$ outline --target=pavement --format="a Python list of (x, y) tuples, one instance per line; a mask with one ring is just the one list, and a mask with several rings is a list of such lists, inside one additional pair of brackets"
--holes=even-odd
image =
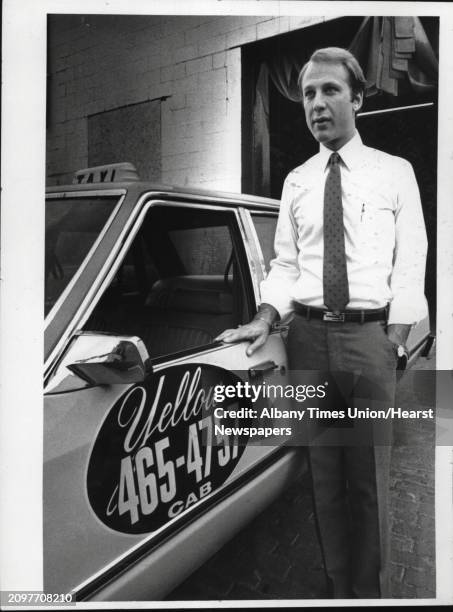
[[(166, 598), (173, 601), (234, 600), (324, 599), (326, 595), (322, 560), (316, 532), (309, 478), (305, 476), (293, 484), (279, 498)], [(435, 558), (434, 483), (435, 433), (432, 421), (421, 420), (395, 422), (390, 485), (392, 533), (391, 546), (391, 581), (393, 598), (435, 598)], [(432, 406), (434, 395), (434, 384), (435, 356), (419, 359), (414, 369), (403, 376), (398, 385), (396, 405), (406, 409)]]

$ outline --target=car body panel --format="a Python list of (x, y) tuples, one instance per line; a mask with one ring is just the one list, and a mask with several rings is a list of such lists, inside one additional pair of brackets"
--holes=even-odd
[(134, 601), (147, 599), (152, 591), (154, 599), (160, 600), (228, 541), (234, 534), (247, 525), (261, 509), (268, 505), (274, 500), (299, 476), (306, 470), (306, 456), (302, 449), (294, 448), (280, 455), (268, 464), (249, 482), (228, 493), (215, 505), (153, 550), (148, 551), (139, 557), (135, 563), (129, 563), (122, 573), (109, 582), (106, 582), (89, 598), (94, 601)]
[[(82, 386), (61, 392), (52, 383), (57, 372), (67, 368), (63, 359), (75, 335), (81, 330), (120, 266), (149, 209), (154, 206), (173, 206), (227, 212), (235, 223), (246, 259), (243, 263), (250, 277), (248, 290), (255, 309), (262, 271), (257, 262), (257, 246), (250, 243), (250, 229), (242, 204), (258, 206), (252, 199), (214, 197), (210, 194), (189, 197), (147, 190), (134, 183), (127, 192), (120, 185), (115, 193), (121, 201), (82, 267), (80, 272), (68, 286), (48, 318), (46, 351), (47, 359), (45, 398), (44, 535), (45, 584), (47, 590), (92, 591), (91, 582), (97, 585), (122, 566), (125, 559), (145, 544), (152, 548), (153, 542), (170, 529), (176, 533), (190, 517), (200, 513), (200, 506), (209, 506), (209, 500), (242, 480), (255, 471), (259, 474), (261, 465), (276, 453), (276, 444), (247, 445), (237, 452), (237, 460), (229, 471), (219, 464), (225, 460), (228, 444), (212, 449), (218, 463), (207, 476), (217, 481), (208, 487), (203, 477), (195, 491), (183, 491), (183, 501), (173, 492), (173, 509), (166, 505), (167, 518), (154, 525), (143, 523), (144, 512), (133, 526), (117, 528), (111, 518), (118, 503), (107, 504), (104, 515), (94, 500), (107, 486), (112, 499), (119, 494), (108, 479), (111, 472), (120, 469), (120, 481), (126, 454), (121, 446), (108, 449), (115, 466), (92, 467), (96, 446), (117, 405), (141, 386), (127, 385)], [(185, 370), (194, 378), (194, 367), (210, 380), (198, 384), (203, 388), (235, 375), (237, 380), (249, 380), (249, 368), (273, 360), (276, 369), (266, 374), (266, 379), (281, 382), (287, 367), (284, 342), (277, 330), (265, 346), (251, 358), (245, 355), (246, 344), (223, 345), (219, 343), (153, 360), (152, 370), (143, 386), (155, 393), (155, 381), (178, 374), (180, 380), (174, 380), (173, 399), (175, 404)], [(176, 474), (182, 473), (189, 481), (188, 451), (181, 451), (180, 441), (177, 457), (168, 458), (173, 446), (170, 427), (168, 436), (161, 432), (146, 439), (148, 446), (163, 439), (167, 446), (167, 466), (172, 464)], [(72, 197), (76, 194), (94, 194), (95, 186), (53, 190), (52, 197)], [(149, 401), (145, 410), (160, 412), (164, 405)], [(211, 520), (220, 527), (215, 507), (210, 509)], [(178, 470), (175, 466), (184, 453), (187, 464)], [(176, 488), (184, 486), (182, 477), (176, 476)], [(213, 550), (214, 540), (205, 544), (205, 551)], [(159, 480), (158, 487), (166, 489), (165, 480)], [(234, 452), (234, 445), (230, 445), (230, 462)], [(264, 202), (266, 210), (273, 207), (269, 202)], [(72, 554), (63, 556), (64, 550), (71, 550)], [(128, 454), (135, 460), (135, 450)], [(261, 505), (253, 503), (257, 510)]]
[[(87, 471), (94, 444), (104, 421), (110, 410), (131, 387), (120, 385), (112, 385), (105, 388), (87, 388), (68, 393), (46, 395), (44, 444), (45, 454), (44, 489), (45, 543), (44, 551), (46, 588), (69, 591), (78, 587), (114, 560), (119, 561), (121, 557), (160, 531), (135, 535), (114, 531), (96, 517), (86, 493), (89, 486)], [(286, 356), (279, 334), (273, 334), (266, 347), (257, 352), (252, 359), (245, 357), (245, 343), (223, 346), (186, 358), (174, 360), (170, 366), (157, 368), (151, 377), (159, 377), (163, 370), (168, 374), (172, 369), (192, 363), (234, 370), (240, 375), (246, 375), (249, 368), (261, 362), (271, 354), (277, 365), (286, 366)], [(221, 485), (220, 490), (234, 481), (275, 451), (275, 446), (249, 445), (245, 450), (233, 471)], [(175, 524), (185, 515), (196, 509), (195, 505), (177, 514), (173, 520)], [(278, 372), (268, 379), (275, 384), (282, 384), (282, 375)], [(72, 550), (63, 561), (61, 557), (62, 549)], [(111, 453), (121, 452), (112, 448)], [(160, 403), (157, 413), (163, 408)]]

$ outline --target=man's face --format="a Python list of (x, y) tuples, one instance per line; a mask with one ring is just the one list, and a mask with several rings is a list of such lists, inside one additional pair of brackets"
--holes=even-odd
[(304, 75), (302, 85), (303, 101), (307, 125), (316, 140), (332, 150), (337, 150), (347, 143), (354, 134), (355, 126), (355, 112), (362, 106), (362, 94), (353, 95), (349, 82), (348, 72), (341, 63), (311, 62)]

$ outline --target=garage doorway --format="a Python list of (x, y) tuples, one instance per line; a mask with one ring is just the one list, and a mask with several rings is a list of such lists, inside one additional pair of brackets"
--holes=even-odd
[[(250, 44), (243, 48), (243, 192), (280, 199), (284, 178), (292, 169), (301, 164), (318, 151), (319, 145), (315, 142), (306, 125), (301, 102), (295, 102), (283, 95), (275, 83), (276, 79), (270, 77), (260, 83), (263, 65), (275, 66), (277, 62), (296, 73), (295, 66), (302, 66), (315, 49), (327, 46), (349, 47), (364, 22), (364, 17), (348, 17), (336, 19), (264, 41)], [(362, 112), (357, 119), (357, 127), (365, 144), (407, 159), (413, 165), (420, 190), (429, 242), (425, 291), (429, 302), (431, 322), (434, 330), (436, 313), (436, 244), (438, 103), (436, 87), (415, 90), (407, 84), (394, 95), (382, 91), (365, 98)], [(424, 17), (419, 20), (432, 50), (438, 57), (439, 19), (434, 17)], [(265, 92), (264, 108), (258, 106), (260, 89)], [(280, 58), (298, 58), (292, 65)]]

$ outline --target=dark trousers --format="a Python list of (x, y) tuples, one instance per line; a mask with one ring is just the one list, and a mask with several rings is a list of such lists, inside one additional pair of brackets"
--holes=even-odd
[[(308, 450), (312, 481), (315, 512), (329, 591), (333, 598), (371, 598), (390, 597), (389, 584), (389, 536), (388, 497), (391, 444), (391, 421), (368, 419), (340, 419), (327, 422), (322, 419), (310, 419)], [(327, 396), (319, 408), (329, 410), (344, 410), (347, 415), (347, 407), (362, 409), (381, 410), (394, 406), (396, 357), (393, 346), (387, 338), (384, 322), (326, 322), (315, 319), (307, 320), (297, 313), (290, 325), (288, 340), (289, 364), (296, 383), (302, 380), (329, 382)]]

